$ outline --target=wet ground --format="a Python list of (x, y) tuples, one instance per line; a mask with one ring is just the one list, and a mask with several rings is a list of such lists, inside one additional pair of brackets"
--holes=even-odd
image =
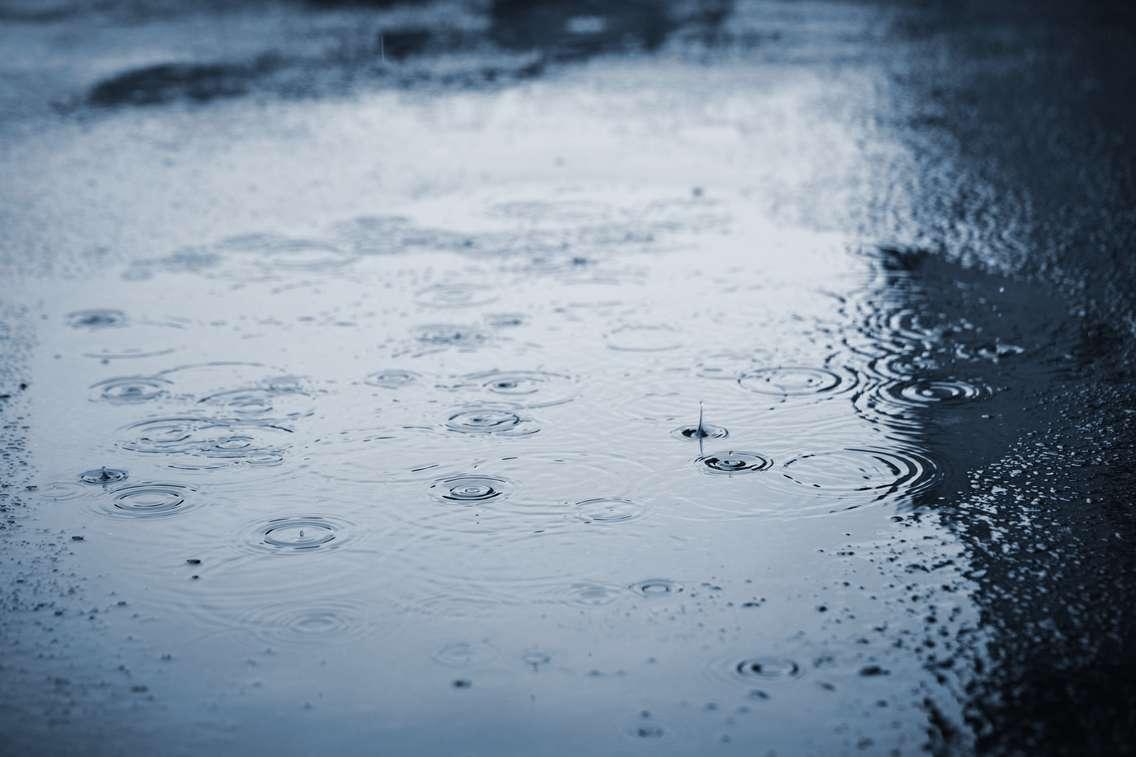
[(4, 754), (910, 754), (1119, 754), (1133, 751), (1133, 491), (1134, 192), (1130, 118), (1132, 15), (1121, 5), (600, 2), (31, 3), (0, 2), (1, 85), (0, 412), (3, 416), (0, 642), (0, 743)]

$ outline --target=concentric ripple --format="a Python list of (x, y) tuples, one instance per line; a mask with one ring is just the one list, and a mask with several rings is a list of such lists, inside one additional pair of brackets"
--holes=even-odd
[(555, 602), (585, 607), (595, 607), (610, 604), (618, 599), (624, 592), (621, 588), (607, 584), (591, 582), (576, 582), (563, 586), (559, 586), (552, 590), (551, 595)]
[(313, 471), (330, 479), (371, 484), (401, 482), (420, 482), (424, 485), (446, 474), (455, 475), (465, 470), (438, 449), (438, 429), (400, 426), (378, 426), (335, 431), (324, 434), (313, 440), (300, 453), (304, 458), (319, 461)]
[(519, 414), (511, 408), (483, 406), (466, 408), (454, 411), (445, 423), (446, 428), (457, 433), (514, 437), (530, 435), (539, 432), (539, 426), (533, 421)]
[(126, 480), (130, 476), (126, 470), (113, 468), (101, 467), (101, 468), (88, 470), (83, 472), (79, 475), (79, 480), (84, 483), (95, 485), (107, 485), (121, 482)]
[(747, 369), (752, 368), (754, 356), (747, 353), (725, 352), (708, 354), (697, 362), (694, 369), (696, 374), (703, 378), (722, 380), (736, 380), (741, 373)]
[(873, 382), (898, 383), (909, 381), (916, 377), (924, 376), (940, 372), (943, 368), (942, 360), (931, 353), (903, 353), (885, 352), (884, 354), (873, 357), (867, 362), (866, 372)]
[(755, 452), (737, 451), (726, 451), (705, 455), (696, 459), (704, 472), (716, 475), (729, 475), (758, 472), (769, 469), (774, 464), (770, 458)]
[(674, 595), (683, 592), (683, 586), (669, 579), (663, 578), (650, 578), (638, 582), (628, 587), (635, 593), (646, 598), (661, 598)]
[(311, 600), (302, 599), (255, 607), (244, 612), (239, 621), (241, 626), (247, 628), (264, 642), (272, 644), (317, 644), (324, 646), (362, 635), (368, 627), (359, 604), (351, 600), (334, 600), (317, 597)]
[(956, 379), (915, 379), (885, 386), (881, 391), (892, 401), (914, 405), (929, 405), (945, 403), (958, 403), (987, 398), (993, 395), (993, 391), (987, 386)]
[(859, 448), (848, 448), (801, 455), (789, 460), (781, 467), (784, 478), (819, 495), (843, 498), (865, 496), (871, 501), (895, 494), (913, 495), (936, 485), (941, 477), (940, 471), (931, 460), (916, 452), (903, 449)]
[(445, 503), (468, 504), (477, 504), (508, 497), (513, 489), (512, 484), (505, 479), (487, 475), (464, 474), (435, 480), (430, 486), (430, 491), (435, 498)]
[(123, 311), (112, 309), (88, 309), (72, 312), (67, 315), (67, 322), (72, 328), (95, 329), (111, 328), (123, 326), (127, 323), (127, 316)]
[(345, 521), (324, 516), (308, 515), (310, 516), (288, 516), (276, 518), (255, 525), (249, 530), (247, 540), (256, 549), (277, 554), (305, 553), (337, 547), (344, 541), (347, 525)]
[(638, 352), (659, 352), (672, 350), (681, 346), (681, 338), (676, 330), (666, 325), (644, 324), (630, 324), (616, 328), (607, 335), (607, 343), (609, 348), (617, 351)]
[(114, 490), (109, 505), (103, 511), (114, 516), (149, 518), (171, 516), (186, 509), (195, 490), (183, 485), (171, 483), (139, 483)]
[(302, 377), (287, 375), (281, 375), (258, 379), (254, 384), (229, 388), (222, 388), (206, 393), (198, 399), (198, 404), (211, 407), (230, 415), (241, 418), (299, 418), (312, 413), (312, 395)]
[(367, 385), (390, 389), (397, 389), (417, 382), (421, 378), (417, 372), (401, 369), (384, 369), (368, 375), (364, 380)]
[(497, 649), (486, 641), (470, 642), (461, 641), (447, 644), (438, 649), (432, 656), (433, 660), (444, 666), (458, 668), (466, 668), (482, 666), (495, 660), (499, 655)]
[(964, 319), (950, 319), (930, 308), (923, 298), (897, 297), (892, 291), (858, 290), (848, 294), (842, 309), (844, 316), (855, 325), (857, 335), (844, 337), (851, 350), (867, 354), (880, 349), (896, 352), (932, 350), (944, 344), (946, 340), (967, 334), (973, 327)]
[(130, 404), (146, 402), (163, 397), (167, 392), (171, 382), (155, 377), (133, 376), (108, 379), (94, 384), (91, 388), (96, 391), (99, 398), (114, 404)]
[(336, 245), (328, 241), (282, 237), (270, 234), (250, 234), (227, 239), (219, 244), (218, 248), (224, 251), (258, 254), (258, 262), (262, 267), (288, 270), (313, 271), (337, 268), (350, 264), (355, 259)]
[(529, 320), (526, 315), (519, 313), (496, 313), (485, 316), (485, 320), (486, 324), (493, 328), (499, 329), (514, 328), (524, 325)]
[(198, 402), (215, 405), (219, 405), (235, 415), (254, 416), (269, 415), (274, 409), (272, 393), (266, 390), (258, 389), (237, 389), (216, 393), (203, 398)]
[(575, 504), (576, 517), (585, 523), (600, 525), (609, 525), (627, 522), (641, 517), (645, 513), (645, 508), (639, 504), (629, 499), (614, 497), (601, 497), (582, 500)]
[(923, 431), (927, 423), (930, 411), (937, 407), (957, 406), (987, 399), (993, 396), (994, 390), (985, 384), (949, 378), (934, 379), (928, 378), (889, 380), (877, 386), (871, 391), (857, 396), (854, 401), (857, 410), (869, 420), (880, 423), (898, 432), (918, 434)]
[(747, 390), (755, 393), (781, 397), (820, 397), (833, 395), (850, 390), (856, 382), (856, 376), (848, 371), (816, 367), (769, 367), (745, 371), (738, 378), (738, 383)]
[(454, 282), (434, 284), (419, 291), (415, 296), (416, 301), (420, 304), (431, 307), (448, 308), (456, 308), (477, 306), (493, 303), (497, 298), (497, 294), (486, 290), (473, 283)]
[(282, 464), (291, 429), (274, 423), (252, 420), (204, 418), (193, 416), (148, 419), (123, 428), (126, 438), (120, 443), (123, 449), (144, 454), (165, 455), (171, 467), (186, 469), (208, 469), (235, 465), (272, 466)]
[(736, 677), (747, 681), (755, 679), (778, 679), (799, 677), (801, 673), (801, 666), (794, 661), (786, 658), (770, 657), (752, 657), (736, 662), (733, 666), (733, 673)]
[(612, 215), (612, 209), (601, 203), (588, 200), (567, 200), (551, 201), (529, 200), (517, 200), (494, 204), (490, 209), (491, 214), (513, 219), (534, 222), (557, 222), (568, 223), (597, 222)]
[(537, 370), (519, 370), (517, 371), (489, 371), (470, 374), (464, 377), (464, 381), (494, 395), (498, 395), (527, 407), (544, 407), (562, 404), (576, 397), (572, 378), (566, 375)]
[(467, 326), (448, 324), (428, 324), (415, 328), (414, 335), (416, 340), (429, 346), (442, 347), (473, 348), (486, 340), (486, 335), (478, 329)]
[(724, 439), (729, 436), (729, 431), (724, 427), (704, 423), (700, 425), (685, 425), (674, 429), (671, 433), (676, 438), (689, 440)]

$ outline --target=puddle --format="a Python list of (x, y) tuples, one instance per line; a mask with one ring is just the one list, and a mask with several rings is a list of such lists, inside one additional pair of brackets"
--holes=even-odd
[[(1112, 477), (1119, 459), (1046, 444), (1037, 419), (1120, 341), (1043, 283), (924, 246), (873, 241), (886, 234), (923, 239), (912, 205), (956, 190), (912, 174), (921, 152), (891, 133), (895, 63), (871, 52), (894, 19), (860, 7), (776, 9), (730, 2), (609, 8), (597, 3), (384, 4), (316, 2), (264, 11), (241, 3), (201, 14), (192, 30), (180, 13), (136, 19), (154, 48), (58, 68), (93, 72), (67, 102), (81, 114), (9, 138), (11, 249), (29, 250), (0, 313), (5, 533), (5, 636), (13, 641), (0, 681), (27, 700), (0, 696), (5, 734), (29, 720), (15, 750), (86, 751), (96, 737), (109, 752), (147, 754), (176, 742), (193, 752), (349, 753), (632, 754), (973, 751), (970, 698), (992, 674), (987, 651), (991, 597), (1033, 571), (998, 572), (1017, 553), (1055, 560), (1061, 547), (1029, 524), (1055, 491), (1089, 512), (1100, 503), (1058, 480), (1069, 468)], [(980, 256), (1014, 235), (982, 215), (962, 246)], [(74, 34), (91, 56), (119, 33), (111, 3), (96, 39)], [(149, 61), (156, 50), (196, 60), (199, 47), (217, 61)], [(52, 23), (86, 30), (69, 4)], [(1100, 512), (1100, 531), (1123, 532), (1117, 515)], [(211, 34), (216, 15), (234, 24), (232, 34)], [(271, 36), (273, 55), (241, 46)], [(817, 60), (848, 59), (837, 77)], [(1130, 414), (1119, 388), (1111, 404)]]

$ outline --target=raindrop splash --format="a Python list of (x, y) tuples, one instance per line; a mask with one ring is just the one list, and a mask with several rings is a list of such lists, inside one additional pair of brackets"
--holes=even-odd
[(701, 456), (697, 460), (704, 472), (716, 475), (730, 475), (763, 471), (772, 467), (773, 461), (769, 458), (756, 452), (734, 451), (728, 451)]
[(123, 311), (112, 309), (87, 309), (73, 312), (67, 315), (67, 322), (73, 328), (92, 329), (101, 329), (119, 327), (126, 325), (127, 317)]
[(95, 485), (104, 485), (122, 482), (130, 476), (126, 470), (106, 467), (85, 471), (79, 475), (79, 480), (84, 483)]
[(335, 547), (343, 542), (346, 525), (344, 521), (323, 516), (289, 516), (276, 518), (256, 525), (249, 532), (248, 542), (258, 550), (281, 554), (305, 553)]
[(136, 376), (112, 378), (95, 384), (90, 388), (96, 390), (98, 398), (114, 404), (132, 404), (150, 401), (163, 397), (167, 394), (170, 382), (160, 378)]
[(697, 424), (680, 426), (672, 431), (672, 436), (681, 439), (698, 441), (701, 445), (705, 439), (725, 439), (730, 435), (726, 428), (705, 422), (703, 404), (699, 402), (699, 415)]
[(477, 329), (466, 326), (449, 324), (429, 324), (415, 328), (414, 335), (417, 341), (432, 347), (452, 347), (469, 349), (477, 346), (486, 340), (486, 335)]
[(629, 587), (633, 592), (643, 597), (652, 599), (670, 596), (683, 592), (683, 587), (670, 579), (660, 578), (652, 578), (643, 580), (634, 584)]
[(458, 475), (437, 480), (430, 485), (431, 494), (437, 499), (445, 503), (468, 504), (477, 504), (508, 497), (512, 491), (512, 484), (505, 479), (486, 475)]
[(735, 676), (748, 682), (754, 679), (778, 679), (799, 677), (801, 673), (801, 667), (795, 661), (783, 658), (771, 657), (755, 657), (741, 660), (734, 665), (733, 671)]
[(446, 428), (457, 433), (489, 435), (507, 437), (527, 436), (539, 432), (539, 427), (530, 419), (526, 418), (509, 408), (501, 407), (482, 406), (458, 410), (452, 413), (445, 424)]

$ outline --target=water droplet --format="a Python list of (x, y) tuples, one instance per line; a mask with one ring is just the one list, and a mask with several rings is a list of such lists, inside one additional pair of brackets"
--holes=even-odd
[(294, 553), (309, 552), (336, 546), (342, 542), (346, 522), (322, 516), (287, 516), (273, 519), (255, 526), (251, 531), (251, 540), (255, 547), (277, 553)]
[(101, 485), (116, 483), (126, 480), (128, 477), (128, 472), (121, 469), (103, 467), (96, 469), (88, 470), (80, 474), (79, 478), (83, 483)]
[(672, 431), (672, 436), (681, 439), (692, 440), (696, 441), (702, 439), (725, 439), (730, 435), (726, 428), (707, 423), (703, 423), (701, 426), (695, 425), (686, 425), (678, 427)]

